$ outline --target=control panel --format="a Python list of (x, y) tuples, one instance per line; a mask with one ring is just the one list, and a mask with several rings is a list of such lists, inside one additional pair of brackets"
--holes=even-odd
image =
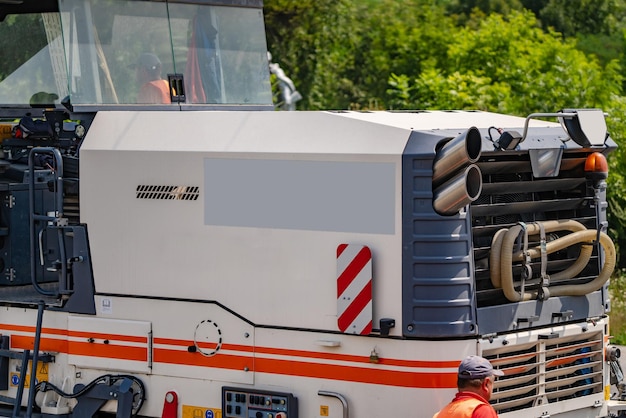
[(297, 398), (289, 393), (285, 393), (229, 387), (222, 387), (222, 410), (223, 418), (298, 418)]

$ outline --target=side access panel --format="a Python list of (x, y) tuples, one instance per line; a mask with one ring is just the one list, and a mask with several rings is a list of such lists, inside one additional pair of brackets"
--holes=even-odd
[(403, 277), (403, 335), (410, 337), (431, 337), (435, 338), (469, 336), (477, 334), (474, 292), (471, 229), (469, 215), (464, 211), (454, 216), (440, 216), (433, 208), (433, 164), (437, 143), (448, 137), (412, 132), (403, 155), (402, 205)]

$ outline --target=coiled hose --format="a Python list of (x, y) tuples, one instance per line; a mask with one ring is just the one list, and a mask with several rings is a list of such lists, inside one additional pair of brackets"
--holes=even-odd
[[(588, 230), (579, 222), (572, 220), (559, 220), (534, 223), (526, 225), (526, 232), (530, 235), (536, 235), (540, 233), (542, 226), (545, 232), (568, 231), (572, 233), (545, 244), (545, 250), (547, 254), (553, 253), (576, 244), (583, 243), (578, 259), (566, 269), (549, 276), (552, 282), (572, 279), (582, 271), (589, 262), (593, 249), (592, 245), (599, 236), (599, 244), (604, 248), (605, 261), (599, 275), (593, 280), (585, 284), (573, 285), (560, 285), (544, 288), (542, 297), (546, 299), (551, 296), (581, 296), (600, 289), (609, 279), (615, 267), (616, 261), (616, 253), (614, 244), (607, 234), (593, 230)], [(539, 290), (527, 291), (517, 291), (514, 286), (512, 267), (514, 261), (521, 261), (527, 256), (532, 259), (541, 258), (541, 246), (529, 248), (526, 255), (523, 251), (513, 252), (513, 248), (518, 237), (524, 228), (521, 224), (508, 229), (501, 229), (493, 236), (490, 257), (490, 271), (491, 281), (494, 287), (503, 289), (505, 297), (510, 301), (515, 302), (531, 300), (539, 298)]]

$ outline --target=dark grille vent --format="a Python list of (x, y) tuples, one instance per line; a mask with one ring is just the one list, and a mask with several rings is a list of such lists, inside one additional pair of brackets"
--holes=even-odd
[(136, 199), (177, 200), (197, 200), (199, 196), (199, 187), (195, 186), (178, 186), (156, 185), (139, 185), (136, 189)]

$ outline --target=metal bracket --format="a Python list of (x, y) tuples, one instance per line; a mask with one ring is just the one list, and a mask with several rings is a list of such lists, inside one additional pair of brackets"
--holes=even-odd
[[(133, 383), (131, 379), (124, 378), (120, 385), (114, 384), (99, 383), (78, 398), (78, 402), (73, 411), (73, 416), (80, 416), (91, 417), (109, 400), (117, 400), (117, 407), (116, 418), (130, 418), (133, 414), (133, 392), (131, 389)], [(74, 388), (74, 392), (77, 393), (84, 389), (86, 385), (78, 384)]]
[(565, 310), (567, 311), (557, 312), (553, 312), (552, 314), (552, 318), (558, 318), (563, 320), (567, 320), (573, 317), (573, 310)]
[(535, 316), (523, 317), (517, 318), (517, 323), (518, 327), (521, 323), (528, 323), (529, 325), (533, 322), (539, 321), (540, 317), (536, 315)]

